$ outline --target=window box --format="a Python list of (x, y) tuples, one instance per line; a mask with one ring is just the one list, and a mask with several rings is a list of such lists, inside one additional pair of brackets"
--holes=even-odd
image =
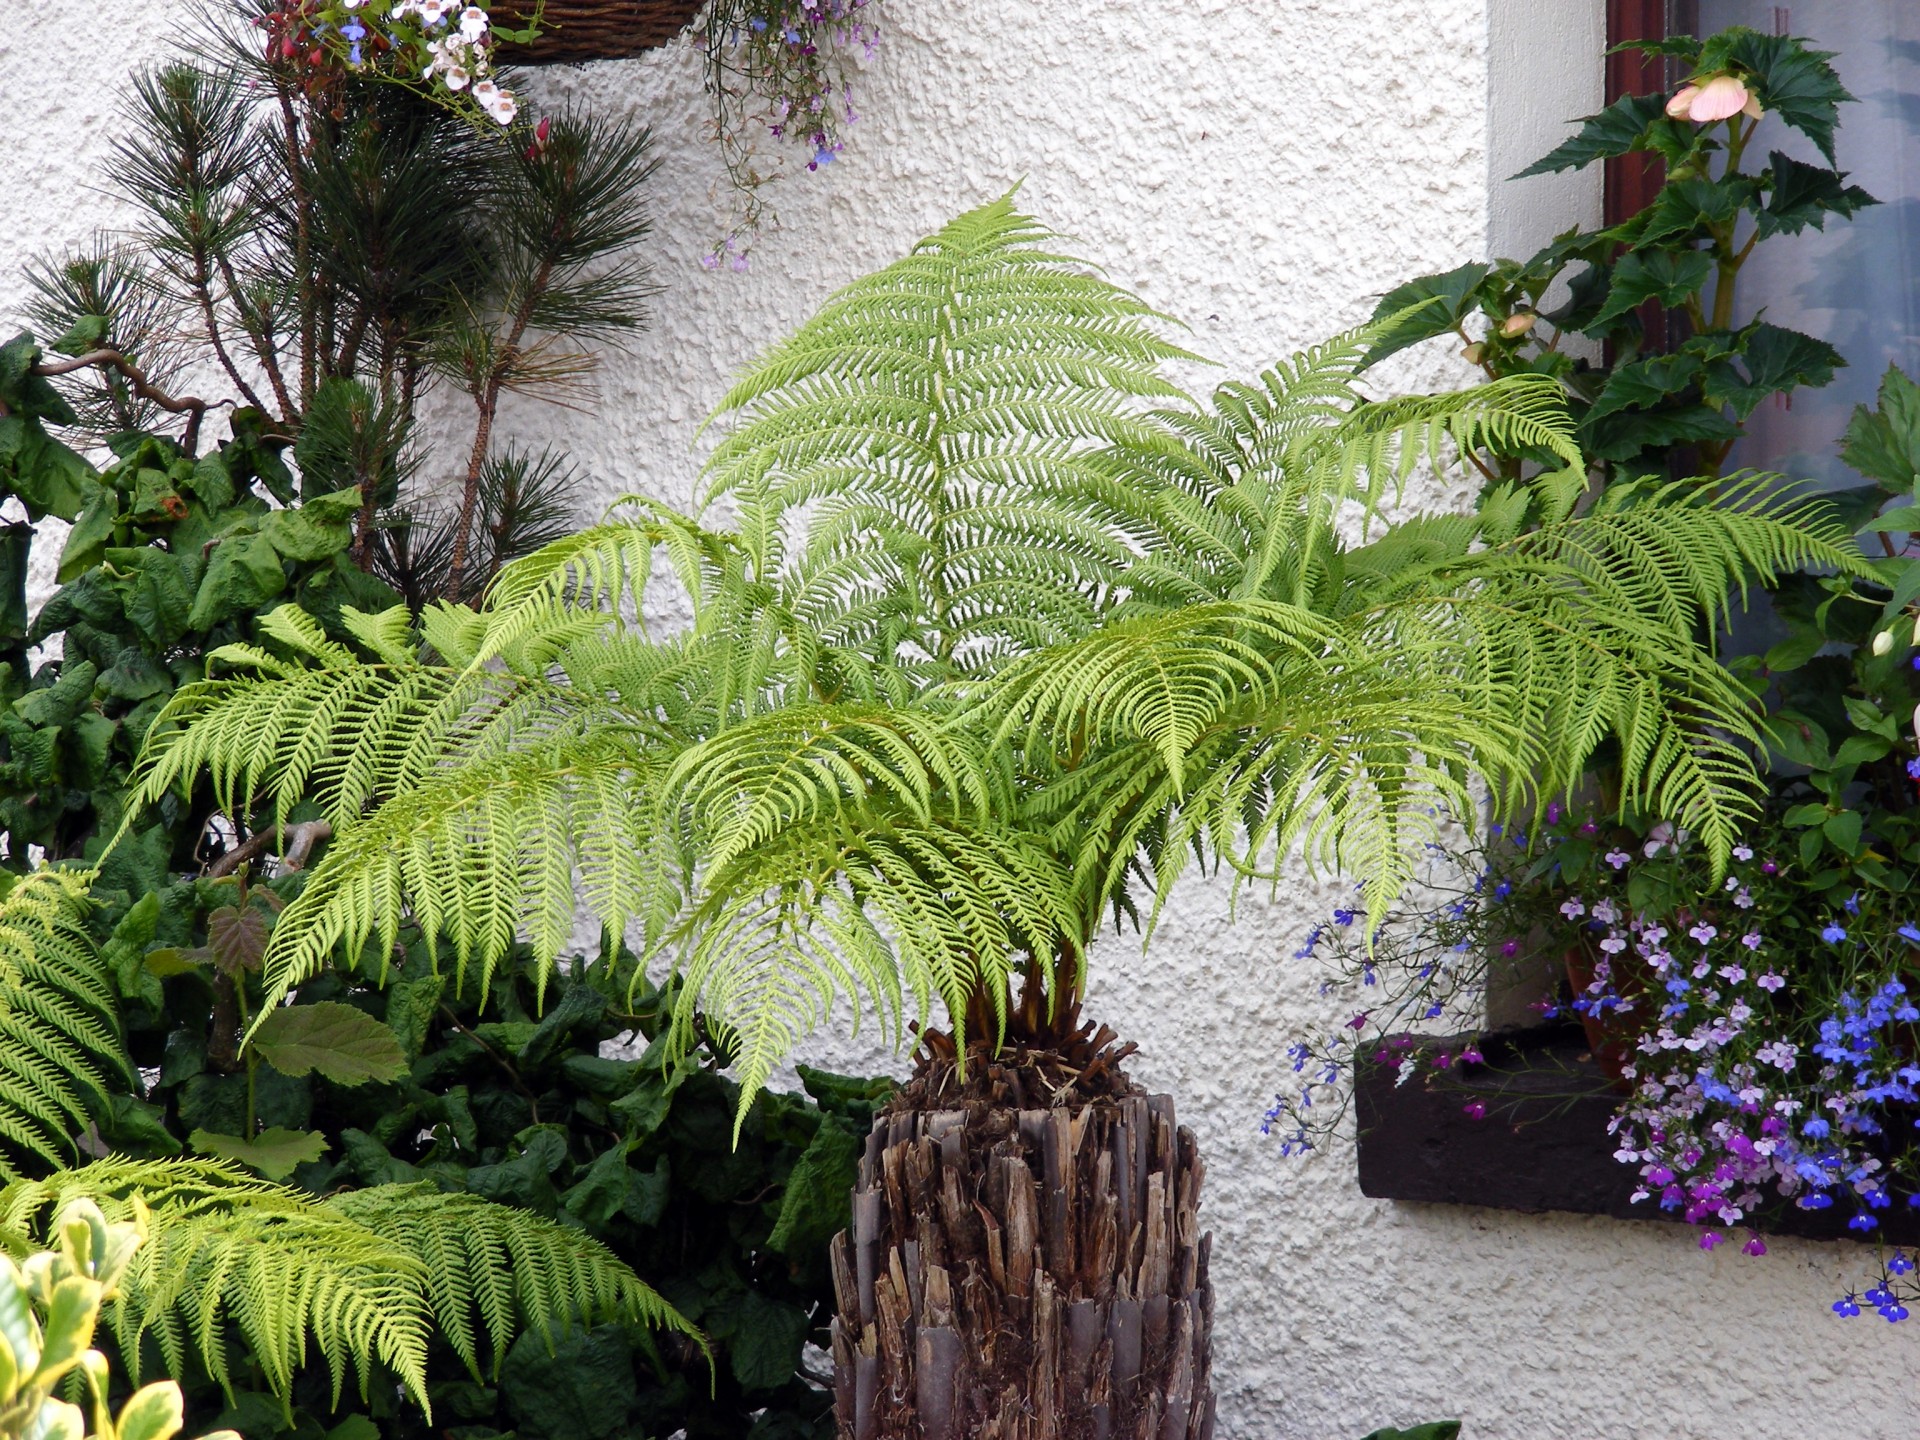
[[(1607, 1128), (1619, 1099), (1578, 1028), (1557, 1026), (1485, 1035), (1478, 1044), (1488, 1063), (1440, 1073), (1416, 1064), (1404, 1084), (1385, 1066), (1366, 1065), (1356, 1079), (1359, 1184), (1363, 1194), (1376, 1199), (1476, 1206), (1533, 1213), (1555, 1211), (1679, 1224), (1679, 1220), (1650, 1201), (1631, 1203), (1639, 1178), (1635, 1169), (1614, 1159), (1615, 1143)], [(1880, 1230), (1866, 1234), (1848, 1229), (1846, 1210), (1805, 1211), (1778, 1201), (1769, 1212), (1751, 1217), (1751, 1227), (1766, 1233), (1821, 1240), (1849, 1239), (1920, 1246), (1920, 1212), (1895, 1209), (1880, 1211)], [(1419, 1036), (1410, 1055), (1460, 1049), (1472, 1037)], [(1486, 1109), (1476, 1120), (1464, 1108), (1476, 1101)]]

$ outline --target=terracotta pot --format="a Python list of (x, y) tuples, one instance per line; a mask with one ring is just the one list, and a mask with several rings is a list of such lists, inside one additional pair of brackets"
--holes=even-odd
[[(701, 0), (547, 0), (541, 10), (541, 36), (530, 48), (503, 43), (498, 56), (503, 63), (522, 65), (568, 63), (628, 57), (671, 42), (692, 23), (701, 8)], [(493, 7), (496, 22), (512, 27), (520, 26), (535, 9), (534, 0), (511, 0)]]

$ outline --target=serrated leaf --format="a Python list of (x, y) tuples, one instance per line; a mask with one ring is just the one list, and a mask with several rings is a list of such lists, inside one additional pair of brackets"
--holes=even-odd
[(1861, 186), (1845, 184), (1846, 175), (1835, 170), (1800, 162), (1777, 150), (1769, 158), (1772, 186), (1765, 205), (1755, 213), (1761, 239), (1780, 234), (1796, 234), (1807, 228), (1823, 229), (1828, 214), (1850, 218), (1860, 210), (1881, 203)]
[(1744, 375), (1729, 361), (1709, 367), (1704, 388), (1708, 400), (1729, 405), (1743, 421), (1766, 398), (1802, 387), (1819, 388), (1831, 383), (1835, 371), (1847, 363), (1834, 347), (1809, 335), (1764, 323), (1753, 326), (1738, 359), (1746, 371)]
[(1811, 49), (1795, 37), (1764, 34), (1746, 27), (1734, 27), (1704, 46), (1700, 65), (1715, 68), (1730, 62), (1751, 72), (1746, 84), (1760, 105), (1816, 144), (1830, 165), (1835, 161), (1833, 142), (1840, 104), (1854, 99), (1829, 63), (1833, 53)]
[(1651, 299), (1666, 308), (1675, 308), (1700, 291), (1715, 271), (1714, 259), (1706, 252), (1653, 250), (1626, 254), (1613, 269), (1611, 288), (1605, 305), (1589, 324), (1588, 330), (1598, 330)]
[(1649, 127), (1664, 116), (1665, 98), (1658, 95), (1641, 96), (1627, 95), (1596, 114), (1583, 118), (1575, 135), (1534, 164), (1516, 174), (1513, 179), (1580, 168), (1600, 160), (1647, 148), (1645, 137)]
[(258, 971), (270, 937), (271, 927), (265, 915), (252, 905), (224, 906), (209, 912), (207, 953), (222, 970), (229, 974), (244, 970)]
[(258, 1021), (250, 1042), (264, 1060), (283, 1073), (297, 1078), (314, 1072), (337, 1084), (390, 1083), (406, 1073), (407, 1062), (397, 1036), (386, 1025), (352, 1006), (330, 1001), (284, 1006), (270, 1011)]
[(1890, 366), (1883, 376), (1877, 395), (1877, 408), (1856, 407), (1842, 443), (1842, 459), (1864, 475), (1883, 482), (1897, 490), (1910, 491), (1920, 484), (1920, 388), (1898, 366)]
[(275, 1127), (263, 1131), (251, 1139), (198, 1129), (189, 1134), (189, 1144), (199, 1153), (236, 1162), (254, 1170), (268, 1180), (286, 1179), (299, 1165), (319, 1160), (330, 1148), (324, 1133), (297, 1131)]
[(1477, 289), (1490, 273), (1491, 267), (1483, 263), (1468, 263), (1448, 272), (1419, 277), (1389, 291), (1374, 308), (1374, 322), (1394, 321), (1369, 350), (1365, 364), (1370, 367), (1390, 355), (1422, 341), (1453, 332), (1462, 321), (1478, 307)]

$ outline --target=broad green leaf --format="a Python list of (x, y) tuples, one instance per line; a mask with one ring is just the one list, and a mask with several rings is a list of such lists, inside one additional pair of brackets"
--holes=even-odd
[(36, 726), (58, 726), (71, 723), (91, 701), (98, 669), (92, 662), (83, 659), (71, 664), (63, 663), (53, 684), (30, 692), (13, 703), (13, 711), (23, 719)]
[(1484, 263), (1470, 263), (1448, 272), (1416, 278), (1388, 292), (1375, 307), (1373, 322), (1392, 322), (1369, 350), (1365, 364), (1370, 367), (1394, 353), (1425, 340), (1451, 333), (1478, 308), (1478, 288), (1492, 270)]
[(1630, 409), (1649, 409), (1663, 404), (1671, 397), (1689, 389), (1703, 371), (1699, 357), (1682, 352), (1650, 357), (1618, 366), (1608, 378), (1605, 386), (1587, 413), (1586, 419), (1589, 425), (1615, 412)]
[(1623, 411), (1582, 425), (1579, 436), (1583, 448), (1590, 456), (1628, 462), (1648, 449), (1662, 449), (1676, 444), (1720, 441), (1739, 437), (1741, 429), (1718, 410), (1704, 405), (1686, 405), (1667, 409)]
[(749, 1391), (772, 1391), (789, 1382), (794, 1375), (809, 1326), (807, 1314), (796, 1307), (751, 1290), (743, 1295), (734, 1310), (732, 1333), (727, 1336), (733, 1373), (741, 1385)]
[(1818, 388), (1831, 383), (1835, 371), (1847, 363), (1834, 347), (1809, 335), (1762, 322), (1753, 327), (1739, 358), (1747, 373), (1743, 376), (1729, 361), (1709, 367), (1704, 388), (1709, 401), (1728, 404), (1743, 421), (1765, 398), (1802, 387)]
[(50, 349), (61, 354), (77, 357), (104, 346), (108, 336), (109, 322), (107, 317), (99, 314), (85, 314), (77, 317), (62, 336), (51, 344)]
[(196, 1152), (245, 1165), (269, 1180), (284, 1180), (300, 1165), (319, 1160), (331, 1147), (322, 1132), (302, 1132), (277, 1127), (264, 1130), (251, 1139), (197, 1128), (189, 1135), (189, 1142)]
[(354, 1007), (334, 1002), (281, 1006), (266, 1013), (255, 1026), (250, 1043), (267, 1062), (282, 1073), (296, 1077), (316, 1073), (337, 1084), (388, 1083), (406, 1074), (407, 1062), (396, 1035), (384, 1024)]
[(1854, 767), (1882, 759), (1892, 751), (1893, 746), (1891, 742), (1877, 735), (1854, 735), (1843, 741), (1836, 753), (1834, 761), (1836, 768)]
[(0, 417), (0, 477), (14, 496), (21, 500), (33, 521), (48, 515), (71, 521), (91, 499), (97, 487), (97, 472), (78, 453), (45, 432), (37, 418), (20, 414)]
[(257, 611), (285, 590), (286, 578), (279, 553), (263, 535), (238, 532), (219, 541), (210, 553), (189, 618), (189, 628), (203, 631), (238, 613)]
[(1627, 95), (1596, 114), (1583, 118), (1579, 131), (1540, 160), (1515, 175), (1513, 179), (1586, 167), (1594, 161), (1623, 155), (1648, 148), (1645, 137), (1650, 126), (1664, 119), (1665, 97), (1659, 95), (1639, 96)]
[(861, 1145), (851, 1126), (836, 1117), (823, 1114), (814, 1137), (791, 1171), (776, 1222), (767, 1242), (770, 1248), (798, 1261), (819, 1252), (848, 1221), (851, 1191), (856, 1179)]
[(21, 1372), (29, 1374), (39, 1365), (38, 1323), (34, 1317), (25, 1279), (11, 1260), (0, 1256), (0, 1337), (7, 1342)]
[[(1862, 813), (1857, 810), (1848, 809), (1829, 816), (1821, 826), (1826, 838), (1844, 853), (1850, 856), (1858, 852), (1864, 821)], [(1847, 748), (1843, 743), (1842, 755)]]
[(22, 1431), (23, 1440), (85, 1440), (85, 1422), (83, 1413), (78, 1406), (61, 1400), (45, 1399)]
[(137, 1391), (122, 1408), (116, 1420), (118, 1440), (171, 1440), (184, 1425), (184, 1404), (179, 1386), (171, 1380), (148, 1384)]
[(91, 1344), (104, 1290), (99, 1281), (81, 1275), (70, 1275), (54, 1287), (42, 1326), (42, 1348), (31, 1382), (38, 1386), (50, 1386), (74, 1366)]
[(1842, 458), (1857, 470), (1898, 490), (1911, 491), (1920, 486), (1920, 387), (1896, 366), (1890, 366), (1883, 376), (1877, 396), (1877, 408), (1856, 407), (1843, 441)]
[(1747, 84), (1761, 106), (1815, 143), (1830, 165), (1834, 163), (1834, 141), (1839, 104), (1853, 99), (1829, 62), (1833, 53), (1811, 49), (1791, 36), (1763, 34), (1747, 27), (1734, 27), (1704, 46), (1700, 65), (1717, 68), (1728, 61), (1752, 72)]
[(1771, 153), (1769, 165), (1773, 183), (1765, 205), (1755, 213), (1761, 239), (1780, 234), (1796, 234), (1809, 226), (1823, 230), (1828, 214), (1850, 218), (1860, 210), (1881, 202), (1859, 186), (1845, 184), (1845, 173), (1797, 161), (1781, 151)]
[(1438, 1421), (1425, 1423), (1405, 1430), (1389, 1428), (1384, 1428), (1371, 1433), (1363, 1440), (1457, 1440), (1461, 1433), (1462, 1421)]
[(1719, 181), (1695, 177), (1670, 182), (1662, 188), (1647, 211), (1632, 224), (1632, 243), (1637, 251), (1703, 235), (1711, 228), (1732, 226), (1757, 193), (1757, 182), (1748, 176)]
[(117, 1149), (125, 1153), (175, 1155), (181, 1153), (182, 1145), (164, 1125), (164, 1112), (158, 1107), (131, 1096), (115, 1095), (112, 1099), (112, 1115), (108, 1125), (108, 1132)]
[(1700, 291), (1716, 269), (1712, 257), (1706, 252), (1653, 250), (1626, 254), (1614, 268), (1608, 301), (1586, 328), (1596, 331), (1652, 299), (1665, 308), (1675, 308)]
[(100, 563), (113, 536), (119, 509), (119, 498), (113, 490), (100, 486), (80, 511), (66, 538), (56, 574), (58, 583), (69, 583)]

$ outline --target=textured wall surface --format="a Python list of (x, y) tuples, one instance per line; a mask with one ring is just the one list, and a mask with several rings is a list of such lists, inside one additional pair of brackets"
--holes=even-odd
[[(885, 0), (886, 39), (861, 88), (862, 125), (843, 160), (779, 197), (783, 228), (761, 240), (750, 274), (706, 273), (696, 263), (723, 215), (717, 164), (702, 139), (698, 57), (685, 49), (543, 77), (537, 93), (647, 117), (661, 142), (654, 257), (664, 286), (653, 330), (610, 364), (591, 414), (515, 408), (509, 429), (568, 444), (593, 476), (583, 513), (630, 489), (683, 500), (691, 488), (693, 430), (736, 366), (791, 328), (837, 285), (889, 259), (949, 215), (1024, 180), (1023, 202), (1120, 281), (1192, 325), (1190, 344), (1238, 375), (1366, 315), (1371, 296), (1408, 275), (1534, 244), (1593, 205), (1592, 187), (1546, 181), (1503, 193), (1491, 184), (1544, 150), (1557, 123), (1595, 105), (1600, 5), (1588, 0)], [(1368, 1202), (1355, 1190), (1349, 1150), (1288, 1162), (1256, 1128), (1267, 1097), (1289, 1077), (1282, 1049), (1293, 1035), (1339, 1022), (1310, 968), (1286, 958), (1335, 892), (1304, 880), (1229, 917), (1223, 893), (1195, 884), (1179, 897), (1149, 954), (1115, 941), (1100, 953), (1092, 1009), (1141, 1044), (1137, 1076), (1174, 1094), (1209, 1156), (1223, 1438), (1332, 1440), (1445, 1414), (1465, 1416), (1470, 1440), (1599, 1440), (1637, 1436), (1785, 1440), (1818, 1433), (1890, 1438), (1913, 1431), (1912, 1338), (1870, 1318), (1840, 1323), (1825, 1305), (1871, 1258), (1864, 1249), (1782, 1241), (1765, 1260), (1698, 1252), (1686, 1233), (1651, 1225)], [(0, 0), (0, 93), (11, 122), (0, 156), (0, 322), (18, 315), (22, 256), (120, 218), (89, 187), (109, 143), (119, 78), (158, 47), (186, 6), (125, 0)], [(1454, 379), (1445, 354), (1411, 358), (1393, 379), (1422, 386)], [(900, 1064), (896, 1056), (822, 1042), (817, 1054), (845, 1066)]]

